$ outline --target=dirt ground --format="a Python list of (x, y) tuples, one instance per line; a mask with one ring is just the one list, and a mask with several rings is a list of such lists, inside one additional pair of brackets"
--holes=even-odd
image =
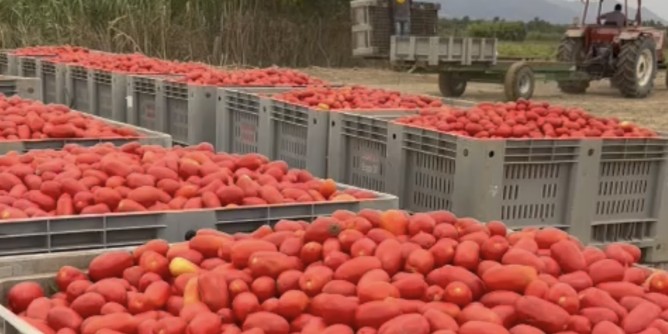
[[(661, 70), (656, 80), (654, 93), (646, 99), (629, 99), (621, 97), (616, 89), (610, 87), (609, 81), (603, 81), (593, 82), (586, 95), (569, 95), (561, 93), (554, 82), (538, 82), (533, 99), (548, 101), (555, 104), (581, 107), (595, 114), (602, 116), (614, 116), (624, 120), (632, 121), (656, 130), (668, 130), (668, 89), (666, 85), (666, 70)], [(407, 92), (440, 96), (437, 85), (437, 76), (432, 74), (413, 74), (374, 69), (345, 69), (311, 68), (305, 71), (310, 74), (332, 82), (347, 84), (361, 84), (370, 86)], [(469, 84), (462, 99), (478, 101), (496, 101), (503, 98), (503, 89), (501, 85), (483, 84), (476, 83)]]

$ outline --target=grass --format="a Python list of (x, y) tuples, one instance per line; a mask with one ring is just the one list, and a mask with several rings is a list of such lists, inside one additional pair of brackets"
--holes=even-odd
[(537, 58), (554, 58), (559, 41), (533, 41), (515, 42), (501, 41), (498, 47), (499, 57), (520, 58), (518, 57)]
[[(559, 44), (559, 41), (528, 41), (520, 42), (500, 41), (498, 47), (499, 57), (516, 58), (520, 58), (524, 57), (528, 58), (551, 59), (555, 57), (557, 48)], [(668, 54), (668, 47), (664, 51), (667, 56)]]

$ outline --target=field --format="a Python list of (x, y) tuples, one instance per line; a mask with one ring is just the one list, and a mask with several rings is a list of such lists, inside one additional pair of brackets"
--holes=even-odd
[[(560, 92), (555, 83), (538, 83), (534, 99), (543, 100), (562, 105), (580, 107), (602, 116), (612, 116), (631, 121), (656, 129), (668, 129), (668, 90), (666, 86), (665, 70), (661, 70), (655, 82), (655, 91), (649, 98), (640, 100), (622, 98), (616, 89), (611, 88), (608, 81), (595, 82), (585, 95), (567, 95)], [(439, 95), (436, 75), (412, 74), (373, 69), (341, 69), (311, 68), (306, 71), (327, 80), (348, 84), (361, 84), (413, 93)], [(467, 91), (462, 98), (477, 101), (495, 101), (503, 97), (502, 85), (480, 84), (468, 84)]]
[(551, 41), (535, 41), (530, 40), (521, 42), (501, 41), (498, 47), (499, 57), (520, 58), (524, 57), (529, 58), (535, 58), (546, 59), (555, 57), (557, 48), (559, 44), (559, 40)]
[(514, 42), (501, 41), (498, 47), (499, 57), (519, 58), (521, 57), (534, 58), (554, 58), (559, 41), (536, 41)]

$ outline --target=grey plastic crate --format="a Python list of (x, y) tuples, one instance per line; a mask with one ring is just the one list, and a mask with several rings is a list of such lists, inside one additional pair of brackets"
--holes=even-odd
[(6, 68), (6, 72), (1, 73), (3, 74), (8, 75), (18, 75), (18, 57), (15, 55), (10, 52), (12, 51), (5, 51), (7, 52), (2, 52), (7, 55), (6, 56), (7, 60)]
[[(377, 193), (378, 198), (353, 202), (299, 203), (295, 204), (247, 207), (239, 207), (231, 209), (181, 211), (134, 214), (115, 214), (32, 219), (13, 222), (1, 222), (0, 227), (0, 255), (9, 255), (39, 253), (49, 253), (75, 250), (122, 247), (140, 244), (152, 239), (161, 238), (171, 242), (183, 241), (187, 231), (205, 228), (213, 228), (227, 232), (250, 232), (265, 224), (272, 224), (282, 219), (312, 219), (318, 216), (329, 214), (337, 210), (345, 210), (358, 211), (365, 208), (370, 208), (384, 210), (397, 208), (398, 201), (395, 196)], [(341, 189), (351, 188), (340, 184)]]
[(127, 103), (126, 99), (127, 93), (126, 75), (107, 71), (97, 70), (88, 70), (89, 80), (91, 113), (104, 118), (122, 122), (126, 122), (127, 112)]
[(389, 111), (385, 113), (374, 114), (373, 116), (356, 113), (331, 113), (329, 121), (329, 129), (328, 152), (329, 156), (327, 169), (328, 177), (356, 186), (382, 192), (391, 191), (392, 187), (388, 178), (388, 162), (387, 147), (389, 131), (387, 122), (398, 117), (415, 114), (415, 111)]
[(262, 135), (260, 129), (260, 112), (268, 113), (270, 101), (260, 97), (285, 92), (294, 88), (220, 88), (217, 90), (216, 109), (216, 137), (215, 144), (217, 150), (232, 153), (256, 153), (260, 152), (260, 143), (259, 139)]
[[(0, 258), (0, 300), (5, 301), (9, 290), (15, 285), (22, 282), (29, 281), (39, 283), (42, 287), (47, 295), (55, 294), (55, 276), (57, 272), (61, 267), (66, 265), (85, 270), (93, 258), (110, 249), (98, 249), (96, 250), (74, 251), (52, 254), (25, 255), (6, 257)], [(0, 304), (0, 332), (6, 334), (39, 334), (41, 333)], [(127, 248), (116, 248), (113, 250), (130, 251), (134, 248), (129, 247)]]
[(668, 186), (666, 176), (668, 172), (667, 160), (668, 152), (668, 139), (664, 138), (649, 139), (606, 139), (601, 142), (600, 159), (596, 172), (597, 176), (587, 187), (593, 200), (592, 227), (588, 230), (591, 242), (602, 244), (620, 241), (631, 242), (647, 249), (645, 257), (650, 262), (668, 262), (668, 228), (666, 223), (668, 219)]
[(65, 84), (66, 66), (63, 64), (55, 63), (47, 58), (40, 58), (36, 60), (37, 75), (41, 80), (43, 96), (43, 103), (65, 103)]
[[(398, 181), (394, 179), (388, 180), (388, 176), (390, 160), (387, 147), (390, 135), (389, 122), (403, 116), (415, 115), (418, 111), (412, 110), (396, 110), (398, 111), (364, 112), (336, 112), (330, 114), (329, 125), (328, 153), (329, 157), (327, 169), (328, 177), (356, 186), (382, 192), (392, 192), (399, 195), (397, 187)], [(472, 107), (476, 102), (453, 99), (442, 99), (446, 105), (461, 107)]]
[(38, 78), (29, 78), (13, 76), (4, 76), (0, 76), (0, 94), (7, 96), (11, 96), (16, 95), (22, 98), (41, 101), (43, 97), (41, 84), (41, 80)]
[(581, 157), (582, 141), (481, 141), (393, 123), (389, 121), (407, 113), (373, 115), (354, 113), (332, 114), (330, 119), (329, 162), (329, 176), (351, 184), (399, 195), (401, 207), (410, 211), (451, 210), (459, 215), (472, 216), (486, 220), (501, 219), (512, 227), (535, 225), (567, 227), (570, 219), (566, 214), (571, 206), (569, 197), (579, 171), (575, 162)]
[(401, 195), (403, 208), (415, 211), (442, 209), (451, 210), (459, 215), (472, 216), (485, 220), (501, 219), (513, 228), (528, 226), (553, 226), (568, 229), (578, 217), (570, 217), (587, 209), (578, 207), (584, 203), (577, 196), (577, 184), (585, 179), (587, 167), (595, 166), (595, 158), (586, 153), (596, 145), (592, 141), (570, 140), (477, 140), (396, 124), (389, 124), (388, 153), (390, 161), (389, 180), (402, 180), (393, 192)]
[(65, 91), (64, 96), (65, 100), (65, 104), (74, 109), (87, 113), (92, 113), (91, 104), (89, 78), (88, 69), (84, 67), (76, 65), (67, 65), (65, 72)]
[(330, 112), (324, 111), (312, 110), (306, 107), (276, 100), (272, 100), (267, 115), (261, 112), (261, 119), (268, 116), (268, 120), (264, 123), (269, 125), (266, 131), (261, 128), (259, 140), (260, 146), (260, 152), (273, 159), (286, 161), (291, 167), (306, 169), (316, 176), (323, 177), (327, 176), (327, 158), (328, 126)]
[(101, 118), (93, 115), (87, 115), (100, 120), (110, 125), (131, 128), (139, 133), (144, 137), (134, 138), (85, 138), (63, 139), (52, 139), (36, 140), (16, 141), (10, 142), (0, 141), (0, 154), (5, 154), (10, 151), (25, 152), (32, 150), (45, 149), (60, 149), (68, 144), (75, 144), (83, 146), (93, 146), (102, 143), (111, 143), (116, 146), (120, 146), (135, 141), (147, 145), (157, 145), (165, 147), (172, 147), (172, 138), (168, 134), (152, 131), (123, 123)]
[(159, 96), (161, 88), (159, 85), (157, 77), (135, 76), (130, 76), (126, 77), (127, 91), (126, 103), (127, 111), (126, 121), (131, 124), (137, 125), (148, 129), (162, 132), (166, 132), (166, 118), (164, 114), (164, 105), (161, 106)]
[(18, 76), (25, 77), (37, 77), (37, 57), (28, 57), (22, 56), (17, 58), (18, 62)]
[(9, 70), (9, 50), (0, 50), (0, 74), (3, 75), (10, 75)]
[(160, 80), (158, 84), (162, 93), (158, 98), (162, 99), (162, 103), (165, 107), (165, 113), (167, 128), (166, 132), (172, 135), (175, 142), (188, 145), (203, 142), (208, 142), (214, 144), (216, 139), (216, 96), (217, 87), (211, 86), (195, 85), (167, 80)]

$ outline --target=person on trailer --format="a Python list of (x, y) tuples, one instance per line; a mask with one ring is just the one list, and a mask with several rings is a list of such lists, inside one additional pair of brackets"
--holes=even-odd
[(402, 36), (410, 35), (410, 20), (411, 8), (412, 0), (391, 0), (395, 31), (395, 34)]
[(622, 4), (615, 4), (614, 11), (606, 13), (600, 16), (599, 19), (605, 21), (605, 25), (608, 25), (620, 27), (624, 27), (626, 23), (626, 17), (622, 10)]

